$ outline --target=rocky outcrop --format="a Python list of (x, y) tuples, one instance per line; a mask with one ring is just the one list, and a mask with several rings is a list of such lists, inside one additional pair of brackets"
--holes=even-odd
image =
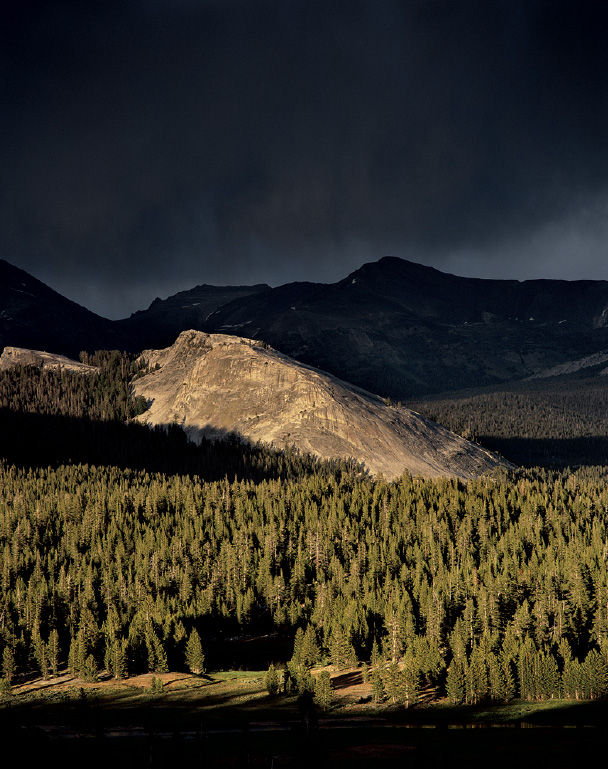
[(297, 362), (262, 343), (238, 337), (194, 331), (181, 332), (174, 345), (162, 350), (148, 350), (141, 354), (148, 366), (148, 373), (134, 381), (135, 394), (149, 400), (149, 408), (138, 420), (155, 425), (177, 423), (185, 429), (193, 440), (233, 432), (252, 442), (264, 442), (279, 448), (291, 446), (322, 458), (353, 458), (365, 464), (371, 473), (394, 479), (405, 471), (426, 477), (448, 476), (473, 477), (489, 471), (504, 463), (499, 458), (412, 411), (384, 400), (321, 371)]
[(97, 367), (90, 366), (79, 362), (58, 354), (49, 353), (44, 351), (32, 350), (18, 347), (6, 346), (0, 356), (0, 370), (11, 368), (17, 366), (35, 366), (42, 369), (62, 369), (78, 373), (87, 374), (94, 373), (98, 371)]

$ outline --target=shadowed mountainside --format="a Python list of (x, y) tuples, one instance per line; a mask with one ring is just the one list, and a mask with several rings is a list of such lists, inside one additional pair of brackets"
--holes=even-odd
[(296, 359), (319, 367), (367, 389), (397, 398), (499, 383), (528, 377), (543, 369), (604, 350), (608, 344), (608, 282), (539, 280), (527, 281), (488, 280), (456, 277), (425, 266), (389, 256), (364, 266), (336, 284), (293, 283), (232, 302), (213, 313), (208, 320), (206, 331), (235, 333), (265, 341)]
[(129, 344), (117, 326), (111, 321), (97, 315), (63, 296), (22, 270), (0, 259), (0, 348), (7, 346), (27, 348), (61, 354), (76, 358), (81, 350), (124, 348)]
[(116, 326), (129, 339), (136, 340), (135, 345), (140, 350), (147, 347), (163, 347), (172, 344), (180, 332), (186, 329), (203, 330), (210, 315), (220, 307), (227, 303), (270, 290), (264, 283), (252, 286), (222, 286), (200, 285), (190, 290), (180, 292), (163, 300), (156, 298), (147, 309), (134, 313), (128, 318), (116, 322)]
[(463, 436), (479, 442), (489, 449), (499, 452), (517, 465), (563, 467), (585, 465), (605, 465), (608, 460), (608, 395), (604, 354), (558, 368), (552, 375), (550, 370), (540, 377), (483, 388), (477, 388), (413, 399), (407, 405)]

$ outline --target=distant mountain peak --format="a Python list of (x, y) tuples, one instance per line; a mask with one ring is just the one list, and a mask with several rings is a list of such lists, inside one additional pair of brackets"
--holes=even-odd
[(344, 278), (340, 283), (348, 283), (355, 279), (363, 279), (372, 275), (375, 279), (380, 278), (390, 280), (396, 277), (401, 280), (413, 277), (423, 277), (429, 280), (453, 279), (458, 280), (466, 280), (459, 277), (422, 263), (389, 255), (373, 261), (367, 262)]

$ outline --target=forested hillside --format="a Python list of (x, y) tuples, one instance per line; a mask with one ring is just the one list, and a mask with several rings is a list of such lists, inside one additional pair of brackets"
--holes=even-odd
[(2, 576), (1, 641), (5, 677), (36, 670), (50, 676), (66, 663), (89, 678), (105, 667), (118, 677), (133, 671), (184, 668), (186, 641), (196, 629), (213, 665), (221, 664), (222, 640), (235, 635), (277, 630), (291, 636), (302, 627), (292, 671), (326, 657), (339, 664), (372, 659), (377, 698), (413, 702), (419, 687), (427, 682), (456, 700), (600, 696), (607, 690), (608, 578), (605, 567), (608, 533), (608, 488), (604, 469), (565, 473), (533, 472), (467, 482), (418, 480), (407, 477), (390, 485), (343, 472), (333, 477), (316, 473), (290, 482), (203, 482), (198, 478), (82, 466), (26, 470), (3, 464), (0, 468), (0, 572)]
[(58, 416), (67, 416), (91, 420), (109, 420), (124, 421), (142, 412), (147, 407), (144, 399), (132, 399), (130, 382), (140, 369), (134, 356), (114, 351), (101, 350), (92, 354), (80, 353), (81, 362), (98, 368), (98, 373), (87, 376), (70, 370), (47, 369), (37, 366), (16, 366), (0, 370), (0, 408), (21, 412)]
[(486, 448), (499, 452), (510, 461), (518, 465), (560, 467), (608, 464), (608, 383), (605, 377), (574, 375), (545, 380), (524, 381), (494, 387), (467, 391), (407, 402), (408, 406), (469, 439), (477, 441)]

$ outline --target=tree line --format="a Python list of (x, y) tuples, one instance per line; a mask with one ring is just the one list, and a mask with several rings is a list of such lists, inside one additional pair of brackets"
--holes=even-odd
[(316, 472), (294, 479), (204, 481), (199, 477), (80, 465), (28, 468), (0, 464), (0, 643), (5, 679), (34, 672), (51, 675), (66, 664), (76, 673), (92, 679), (103, 669), (119, 677), (134, 672), (186, 668), (189, 640), (197, 633), (209, 665), (221, 667), (225, 639), (277, 631), (294, 638), (294, 653), (286, 668), (294, 687), (306, 688), (307, 670), (322, 660), (342, 666), (364, 661), (377, 699), (411, 704), (428, 687), (456, 702), (603, 696), (607, 688), (608, 628), (608, 489), (604, 468), (574, 472), (526, 471), (470, 481), (444, 480), (426, 481), (405, 475), (397, 482), (374, 481), (354, 471)]
[(607, 464), (608, 457), (608, 394), (603, 377), (590, 374), (517, 382), (487, 388), (409, 401), (408, 406), (467, 438), (478, 442), (487, 448), (497, 451), (517, 465), (554, 467), (563, 468), (570, 466)]

